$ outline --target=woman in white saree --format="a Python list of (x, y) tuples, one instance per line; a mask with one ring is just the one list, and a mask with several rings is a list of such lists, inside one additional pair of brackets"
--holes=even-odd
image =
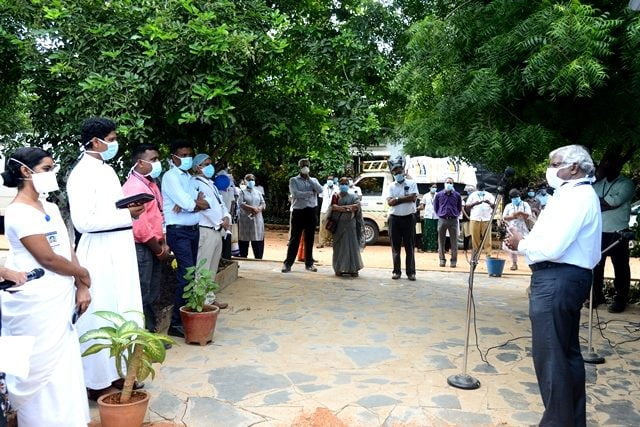
[(38, 426), (63, 426), (68, 427), (85, 426), (90, 421), (78, 339), (72, 319), (74, 312), (83, 313), (90, 303), (90, 279), (88, 271), (79, 265), (70, 244), (69, 235), (57, 206), (44, 200), (41, 196), (58, 189), (52, 156), (39, 148), (23, 147), (8, 157), (3, 177), (5, 186), (18, 188), (18, 194), (5, 211), (5, 227), (10, 246), (6, 267), (18, 271), (30, 271), (36, 268), (43, 268), (45, 273), (42, 277), (15, 288), (14, 292), (1, 292), (2, 336), (35, 336), (35, 342), (29, 362), (29, 375), (23, 378), (7, 375), (7, 385), (12, 405), (18, 412), (18, 423), (21, 427)]

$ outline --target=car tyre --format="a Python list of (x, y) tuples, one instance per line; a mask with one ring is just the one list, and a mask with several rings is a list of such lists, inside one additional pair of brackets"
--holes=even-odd
[(376, 244), (379, 238), (379, 230), (376, 224), (372, 220), (364, 219), (364, 225), (365, 245), (372, 245)]

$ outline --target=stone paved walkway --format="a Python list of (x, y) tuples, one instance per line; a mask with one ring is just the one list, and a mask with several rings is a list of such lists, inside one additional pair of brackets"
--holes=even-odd
[[(419, 272), (417, 282), (391, 281), (389, 270), (365, 269), (357, 279), (336, 278), (329, 267), (321, 267), (317, 273), (306, 272), (298, 262), (290, 274), (279, 273), (280, 262), (242, 262), (239, 280), (219, 293), (219, 298), (231, 304), (220, 316), (213, 343), (205, 347), (181, 344), (175, 345), (154, 381), (147, 381), (147, 389), (153, 394), (148, 418), (152, 421), (168, 420), (189, 426), (241, 426), (338, 425), (359, 426), (536, 425), (543, 411), (530, 356), (530, 337), (490, 351), (487, 364), (481, 361), (475, 346), (470, 350), (469, 371), (483, 383), (480, 389), (466, 392), (447, 386), (447, 376), (461, 372), (467, 273)], [(587, 365), (588, 389), (588, 416), (590, 425), (640, 425), (640, 356), (640, 342), (627, 343), (613, 349), (597, 335), (596, 350), (607, 358), (605, 365)], [(477, 333), (481, 350), (530, 333), (526, 292), (528, 277), (489, 278), (483, 273), (476, 278)], [(600, 320), (620, 319), (607, 325), (606, 336), (615, 342), (640, 336), (633, 328), (625, 329), (628, 321), (639, 319), (636, 306), (617, 316), (600, 309)], [(326, 408), (324, 413), (336, 417), (335, 421), (312, 423), (318, 408)], [(586, 339), (586, 322), (581, 334)]]

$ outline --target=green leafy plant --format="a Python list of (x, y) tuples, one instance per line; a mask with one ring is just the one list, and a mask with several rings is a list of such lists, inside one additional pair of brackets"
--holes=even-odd
[(126, 403), (130, 400), (135, 380), (144, 381), (150, 374), (153, 379), (155, 374), (152, 364), (164, 362), (166, 355), (165, 343), (174, 344), (173, 340), (166, 336), (148, 331), (132, 320), (127, 320), (120, 314), (108, 311), (96, 311), (94, 315), (109, 321), (111, 325), (88, 331), (80, 337), (80, 342), (84, 343), (93, 340), (103, 341), (92, 345), (83, 352), (82, 357), (97, 353), (105, 349), (109, 349), (110, 356), (115, 359), (116, 368), (119, 376), (125, 380), (119, 402)]
[(208, 294), (216, 291), (219, 289), (219, 285), (213, 280), (211, 271), (203, 267), (207, 260), (208, 259), (202, 259), (196, 266), (188, 267), (184, 276), (189, 282), (184, 289), (183, 297), (186, 301), (186, 306), (193, 311), (202, 312), (205, 301)]

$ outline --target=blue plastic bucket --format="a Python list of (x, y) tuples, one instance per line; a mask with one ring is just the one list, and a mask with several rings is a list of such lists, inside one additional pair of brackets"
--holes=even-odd
[(489, 276), (496, 277), (501, 277), (503, 272), (506, 260), (497, 258), (488, 257), (486, 260), (487, 271)]

